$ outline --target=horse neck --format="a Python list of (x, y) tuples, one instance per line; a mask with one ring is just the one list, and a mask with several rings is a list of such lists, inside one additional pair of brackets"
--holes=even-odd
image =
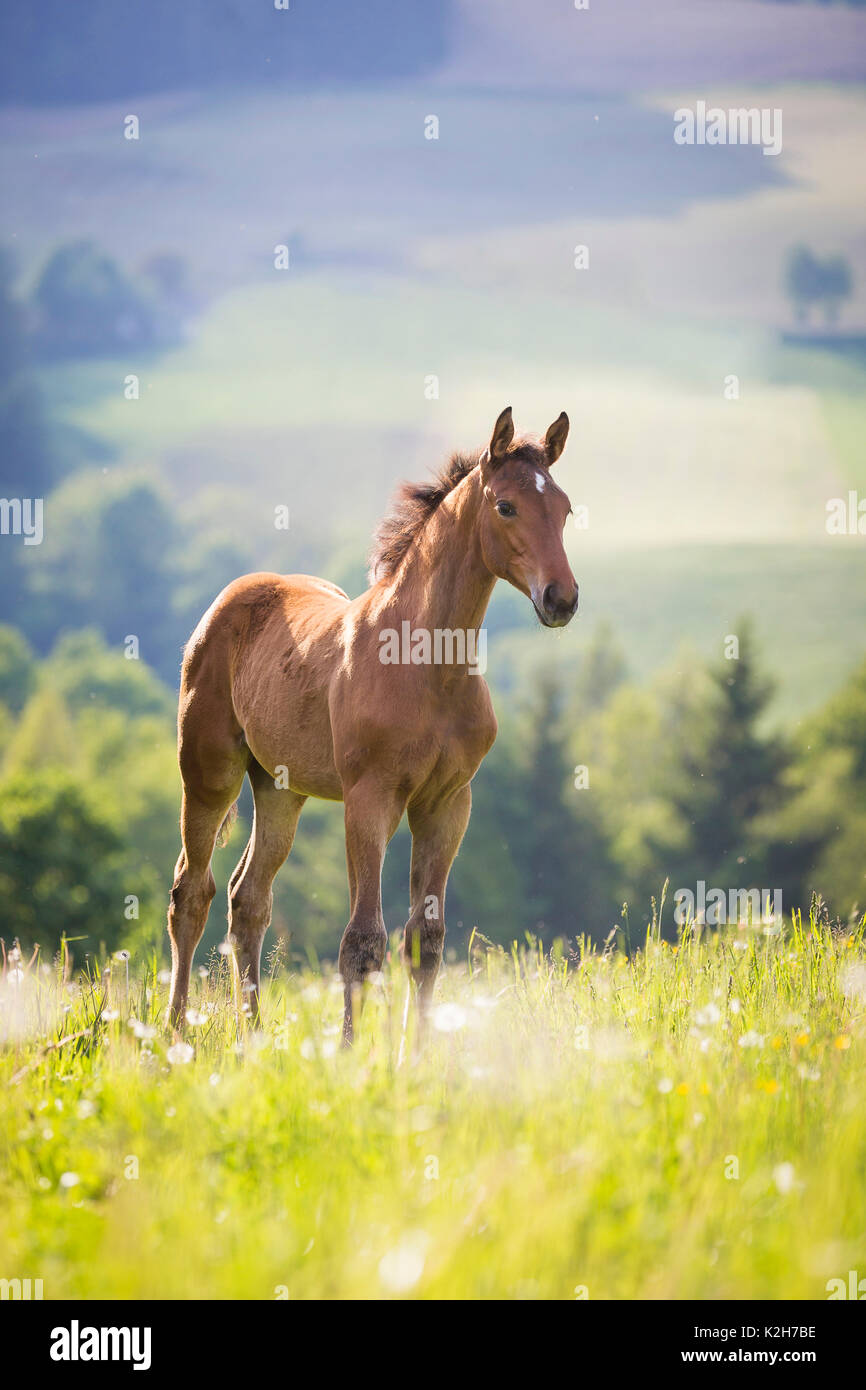
[(470, 631), (481, 626), (496, 580), (483, 560), (478, 523), (483, 494), (478, 470), (473, 470), (443, 501), (430, 517), (389, 587), (387, 605), (400, 619), (409, 619), (416, 628)]

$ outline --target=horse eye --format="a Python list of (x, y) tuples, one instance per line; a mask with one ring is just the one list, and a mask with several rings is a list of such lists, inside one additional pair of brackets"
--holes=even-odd
[(501, 501), (496, 503), (496, 508), (499, 514), (504, 517), (511, 517), (516, 515), (516, 510), (512, 503), (505, 501)]

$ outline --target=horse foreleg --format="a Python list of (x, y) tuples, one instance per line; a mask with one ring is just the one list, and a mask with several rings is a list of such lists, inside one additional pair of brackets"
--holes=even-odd
[(387, 935), (383, 918), (381, 896), (381, 872), (386, 847), (398, 826), (405, 804), (394, 790), (388, 790), (371, 779), (365, 777), (344, 794), (347, 862), (351, 902), (351, 915), (342, 938), (339, 956), (339, 967), (344, 987), (344, 1014), (343, 1037), (344, 1046), (352, 1043), (354, 1031), (354, 1012), (364, 980), (370, 973), (381, 971), (387, 944)]
[(471, 807), (471, 788), (466, 784), (456, 792), (434, 804), (409, 808), (409, 824), (413, 839), (410, 884), (411, 915), (404, 929), (403, 958), (417, 989), (422, 1028), (429, 1009), (433, 988), (441, 963), (445, 935), (444, 904), (448, 875), (468, 824)]

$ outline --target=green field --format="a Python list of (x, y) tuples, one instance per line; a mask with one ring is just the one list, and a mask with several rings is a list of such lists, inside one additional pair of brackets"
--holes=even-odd
[(813, 920), (768, 930), (743, 927), (701, 941), (687, 932), (677, 948), (650, 940), (635, 956), (485, 952), (477, 942), (465, 964), (451, 964), (440, 983), (429, 1042), (400, 1051), (405, 984), (396, 966), (371, 990), (355, 1050), (339, 1050), (340, 986), (329, 976), (278, 973), (269, 984), (264, 1025), (238, 1042), (224, 957), (199, 979), (186, 1044), (174, 1044), (163, 1028), (166, 984), (149, 975), (127, 988), (124, 961), (112, 962), (112, 984), (63, 981), (50, 969), (6, 964), (0, 1018), (6, 1041), (0, 1061), (0, 1232), (4, 1276), (43, 1278), (45, 1298), (186, 1298), (825, 1299), (827, 1281), (866, 1267), (866, 1082), (864, 1076), (865, 925), (833, 930)]

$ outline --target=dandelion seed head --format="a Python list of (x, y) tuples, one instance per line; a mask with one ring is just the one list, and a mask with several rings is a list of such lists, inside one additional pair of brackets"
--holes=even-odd
[(388, 1291), (395, 1294), (406, 1293), (417, 1285), (423, 1275), (430, 1238), (422, 1231), (406, 1233), (395, 1247), (384, 1255), (378, 1266), (379, 1277), (383, 1287)]
[(711, 1002), (695, 1012), (695, 1022), (698, 1027), (709, 1027), (719, 1022), (722, 1016), (721, 1012), (717, 1005)]
[(156, 1035), (156, 1029), (154, 1026), (145, 1024), (136, 1019), (130, 1019), (128, 1025), (132, 1029), (134, 1034), (137, 1039), (144, 1041), (153, 1039)]
[(468, 1019), (467, 1011), (457, 1003), (445, 1003), (438, 1006), (433, 1010), (432, 1017), (433, 1027), (438, 1031), (444, 1033), (453, 1033), (461, 1030), (466, 1026)]

